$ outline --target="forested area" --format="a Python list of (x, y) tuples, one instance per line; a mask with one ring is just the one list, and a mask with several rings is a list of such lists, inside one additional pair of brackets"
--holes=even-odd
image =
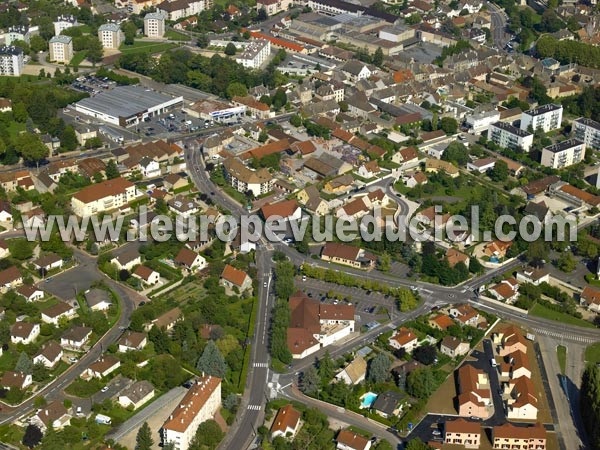
[(580, 404), (581, 416), (588, 435), (588, 440), (589, 448), (596, 450), (600, 449), (600, 429), (598, 426), (600, 419), (600, 369), (597, 365), (589, 364), (583, 373), (581, 387), (581, 400)]
[(539, 38), (536, 44), (537, 53), (542, 57), (549, 57), (554, 58), (564, 64), (575, 63), (588, 67), (595, 68), (600, 68), (600, 48), (589, 44), (572, 40), (558, 40), (552, 36), (548, 35), (544, 35)]

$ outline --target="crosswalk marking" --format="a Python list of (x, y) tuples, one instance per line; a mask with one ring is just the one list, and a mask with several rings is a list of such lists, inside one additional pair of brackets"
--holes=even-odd
[(557, 332), (544, 329), (534, 328), (533, 331), (540, 334), (546, 335), (551, 337), (558, 338), (568, 341), (586, 343), (593, 343), (597, 341), (594, 339), (582, 336)]
[(252, 365), (255, 367), (263, 368), (267, 368), (269, 367), (268, 363), (262, 363), (256, 362)]
[(261, 405), (248, 405), (247, 409), (250, 410), (258, 411), (261, 410)]

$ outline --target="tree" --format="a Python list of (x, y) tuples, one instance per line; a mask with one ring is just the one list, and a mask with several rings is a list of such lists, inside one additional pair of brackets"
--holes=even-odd
[(224, 53), (227, 55), (232, 56), (236, 54), (236, 48), (234, 44), (230, 42), (227, 45), (225, 48)]
[(467, 147), (459, 142), (451, 142), (448, 146), (442, 155), (442, 159), (450, 162), (454, 163), (459, 166), (465, 166), (469, 160), (469, 151)]
[(327, 350), (323, 356), (318, 362), (318, 373), (321, 379), (323, 384), (327, 383), (333, 378), (334, 374), (334, 363), (332, 359), (328, 350)]
[(406, 385), (407, 392), (412, 396), (421, 399), (427, 398), (432, 394), (436, 387), (434, 376), (432, 372), (429, 368), (421, 368), (413, 371), (407, 376)]
[(32, 257), (33, 253), (33, 249), (29, 242), (24, 239), (18, 239), (11, 242), (10, 251), (12, 257), (19, 260), (26, 260)]
[(471, 256), (469, 263), (469, 268), (468, 268), (470, 272), (476, 274), (480, 273), (484, 270), (483, 266), (475, 256)]
[(239, 82), (233, 82), (228, 86), (226, 91), (229, 98), (232, 98), (237, 96), (241, 97), (245, 97), (248, 93), (247, 89), (245, 85)]
[(300, 388), (302, 392), (308, 395), (315, 394), (313, 393), (317, 392), (320, 384), (320, 378), (316, 368), (311, 364), (302, 374)]
[(590, 447), (596, 450), (600, 448), (600, 427), (598, 427), (598, 421), (600, 421), (600, 368), (595, 364), (588, 364), (582, 376), (580, 395), (580, 406), (581, 416), (589, 438)]
[(234, 393), (230, 393), (223, 401), (223, 407), (228, 410), (233, 412), (237, 408), (238, 402), (238, 396)]
[(391, 266), (391, 256), (387, 253), (383, 253), (380, 257), (378, 263), (379, 261), (379, 269), (384, 272), (388, 272), (390, 270)]
[(29, 424), (25, 430), (22, 442), (26, 447), (32, 448), (36, 446), (42, 441), (43, 435), (40, 429), (35, 425)]
[(284, 89), (279, 88), (281, 89), (277, 89), (276, 93), (273, 95), (272, 104), (275, 110), (278, 110), (282, 108), (287, 102), (287, 96)]
[(215, 420), (211, 419), (200, 424), (198, 428), (191, 446), (193, 450), (206, 448), (211, 449), (215, 449), (222, 439), (224, 435), (218, 423)]
[(508, 180), (509, 171), (508, 166), (506, 162), (502, 160), (497, 160), (493, 168), (489, 170), (488, 174), (493, 181), (500, 182)]
[(102, 44), (96, 36), (90, 36), (87, 45), (86, 58), (95, 65), (97, 63), (101, 61), (103, 57), (103, 49)]
[(546, 244), (543, 240), (539, 239), (529, 244), (526, 251), (526, 257), (532, 266), (538, 267), (542, 266), (545, 257), (548, 253), (548, 249)]
[(389, 372), (391, 365), (389, 358), (383, 353), (379, 353), (376, 357), (371, 360), (368, 367), (367, 376), (367, 380), (376, 383), (382, 383), (386, 381), (389, 377)]
[(560, 256), (557, 262), (557, 266), (561, 271), (569, 273), (576, 269), (577, 264), (577, 260), (575, 259), (570, 251), (563, 251)]
[(33, 370), (33, 362), (29, 356), (25, 352), (21, 352), (21, 353), (17, 362), (14, 369), (15, 372), (21, 372), (27, 374), (32, 374)]
[(437, 351), (435, 347), (431, 345), (423, 345), (416, 348), (413, 353), (414, 358), (421, 363), (426, 365), (430, 365), (434, 363), (437, 353)]
[(37, 35), (33, 35), (30, 39), (30, 47), (32, 51), (32, 52), (37, 53), (44, 51), (48, 49), (48, 44), (41, 36)]
[(119, 171), (116, 163), (115, 160), (111, 159), (112, 160), (109, 160), (106, 166), (105, 172), (107, 180), (117, 178), (121, 175)]
[(144, 422), (138, 431), (136, 438), (136, 443), (135, 450), (151, 450), (154, 443), (152, 436), (151, 430), (147, 422)]
[(125, 45), (133, 45), (137, 31), (137, 27), (133, 22), (129, 21), (122, 26), (122, 28), (124, 35), (124, 41)]
[(372, 63), (378, 67), (381, 67), (384, 61), (384, 55), (382, 50), (379, 46), (373, 55), (372, 62)]
[(405, 448), (407, 450), (433, 450), (433, 448), (427, 444), (423, 442), (420, 438), (414, 438), (416, 439), (411, 439), (407, 444)]
[(297, 114), (294, 114), (290, 119), (290, 124), (296, 127), (301, 127), (302, 125), (302, 121), (301, 117)]
[(458, 128), (458, 123), (455, 118), (449, 117), (442, 117), (440, 121), (440, 127), (445, 133), (450, 134), (454, 134), (457, 132)]
[(37, 135), (25, 132), (18, 135), (14, 140), (14, 146), (17, 153), (21, 155), (25, 161), (32, 162), (36, 162), (48, 156), (49, 150), (40, 139)]
[(225, 377), (227, 370), (227, 365), (223, 356), (214, 342), (215, 341), (209, 341), (198, 361), (196, 366), (197, 370), (201, 371), (209, 375), (221, 378)]
[(71, 125), (67, 125), (63, 130), (60, 136), (61, 148), (65, 151), (71, 151), (75, 150), (78, 146), (78, 141), (74, 129)]

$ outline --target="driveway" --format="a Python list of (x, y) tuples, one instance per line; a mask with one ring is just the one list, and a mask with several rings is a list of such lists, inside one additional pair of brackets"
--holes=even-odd
[(94, 281), (102, 279), (95, 266), (95, 261), (82, 261), (80, 265), (59, 275), (47, 278), (45, 281), (39, 283), (40, 288), (51, 293), (61, 299), (68, 301), (76, 298), (78, 293), (89, 289)]

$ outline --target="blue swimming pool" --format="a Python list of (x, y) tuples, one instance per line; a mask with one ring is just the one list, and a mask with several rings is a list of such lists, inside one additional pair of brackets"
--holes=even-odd
[(368, 392), (361, 396), (361, 403), (360, 408), (363, 409), (370, 408), (372, 404), (373, 404), (377, 397), (377, 394), (376, 394), (372, 392)]

